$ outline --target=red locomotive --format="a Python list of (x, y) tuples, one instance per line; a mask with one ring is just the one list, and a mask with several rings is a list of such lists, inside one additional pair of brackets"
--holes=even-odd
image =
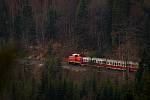
[(87, 65), (92, 64), (96, 66), (96, 67), (100, 67), (112, 69), (121, 70), (128, 70), (132, 72), (137, 71), (138, 69), (138, 64), (137, 62), (127, 61), (119, 60), (115, 60), (103, 58), (99, 58), (85, 57), (81, 57), (80, 54), (72, 54), (72, 56), (69, 56), (68, 61), (69, 64), (74, 64)]
[(71, 54), (73, 55), (69, 56), (68, 61), (69, 64), (81, 64), (82, 58), (80, 55), (81, 54)]

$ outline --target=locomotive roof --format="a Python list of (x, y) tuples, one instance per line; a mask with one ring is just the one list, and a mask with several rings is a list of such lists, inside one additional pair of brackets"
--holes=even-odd
[(79, 57), (80, 54), (75, 53), (71, 55), (74, 55), (72, 56), (78, 55)]

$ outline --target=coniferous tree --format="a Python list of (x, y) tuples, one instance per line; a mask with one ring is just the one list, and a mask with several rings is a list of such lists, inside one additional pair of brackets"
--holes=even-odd
[(57, 34), (56, 25), (55, 26), (57, 17), (56, 12), (56, 11), (51, 8), (50, 8), (48, 12), (48, 13), (47, 17), (48, 15), (45, 27), (45, 30), (46, 34), (45, 35), (47, 39), (52, 39), (56, 38)]
[[(150, 99), (149, 93), (150, 91), (150, 55), (148, 54), (149, 52), (149, 48), (147, 48), (145, 52), (147, 53), (144, 53), (143, 58), (141, 63), (142, 63), (144, 69), (143, 74), (141, 77), (142, 77), (142, 82), (138, 82), (143, 84), (141, 84), (142, 86), (141, 85), (144, 95), (144, 99), (146, 100)], [(141, 65), (140, 67), (142, 67)]]
[(135, 88), (138, 90), (135, 92), (140, 93), (141, 93), (143, 86), (142, 88), (143, 84), (143, 78), (141, 77), (143, 77), (145, 61), (146, 52), (144, 51), (142, 55), (141, 60), (139, 63), (139, 64), (138, 68), (139, 66), (137, 73), (136, 71), (135, 80)]
[(125, 0), (113, 0), (112, 3), (112, 44), (114, 48), (119, 46), (123, 39), (124, 38), (125, 40), (125, 34), (127, 30), (129, 13), (130, 8), (130, 4), (129, 0), (123, 1)]
[(15, 24), (14, 29), (14, 30), (16, 34), (15, 35), (16, 38), (19, 39), (21, 38), (22, 28), (22, 24), (21, 17), (20, 12), (19, 14), (15, 16), (14, 26)]
[(9, 34), (10, 22), (10, 18), (8, 10), (5, 3), (5, 0), (1, 0), (0, 3), (0, 38), (3, 37), (8, 38)]
[(88, 10), (89, 0), (80, 0), (78, 6), (77, 10), (75, 24), (75, 29), (74, 27), (75, 34), (74, 32), (76, 39), (75, 37), (75, 42), (78, 46), (78, 50), (79, 48), (80, 50), (82, 49), (80, 48), (85, 49), (88, 47), (89, 40), (87, 39), (91, 39), (89, 37), (88, 30), (88, 26), (89, 28), (88, 23)]
[(27, 45), (31, 43), (31, 45), (34, 41), (32, 40), (35, 40), (36, 33), (35, 30), (35, 21), (33, 17), (32, 7), (31, 6), (31, 2), (28, 0), (24, 0), (22, 1), (21, 16), (21, 22), (22, 20), (21, 24), (22, 23), (21, 27), (22, 25), (21, 31), (22, 29), (22, 36), (23, 40), (25, 43)]
[(96, 22), (97, 26), (97, 32), (96, 36), (97, 44), (97, 48), (96, 48), (99, 52), (101, 57), (102, 55), (103, 57), (104, 52), (106, 52), (110, 50), (111, 50), (112, 44), (111, 36), (112, 30), (112, 0), (108, 0), (107, 2), (109, 3), (106, 5), (106, 7), (100, 9), (98, 13), (97, 14), (97, 24)]

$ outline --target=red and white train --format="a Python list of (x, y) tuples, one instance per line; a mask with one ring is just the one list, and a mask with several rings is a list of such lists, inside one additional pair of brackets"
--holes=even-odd
[(127, 61), (119, 60), (115, 60), (103, 58), (85, 57), (81, 57), (80, 54), (73, 54), (67, 58), (69, 59), (67, 60), (69, 64), (80, 64), (81, 66), (86, 65), (92, 64), (93, 65), (97, 67), (101, 67), (106, 68), (120, 70), (129, 70), (130, 72), (134, 72), (138, 70), (138, 62)]

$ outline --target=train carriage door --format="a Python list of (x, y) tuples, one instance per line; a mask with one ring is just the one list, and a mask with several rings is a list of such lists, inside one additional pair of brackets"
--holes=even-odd
[(95, 58), (92, 58), (92, 64), (96, 63), (96, 62)]

